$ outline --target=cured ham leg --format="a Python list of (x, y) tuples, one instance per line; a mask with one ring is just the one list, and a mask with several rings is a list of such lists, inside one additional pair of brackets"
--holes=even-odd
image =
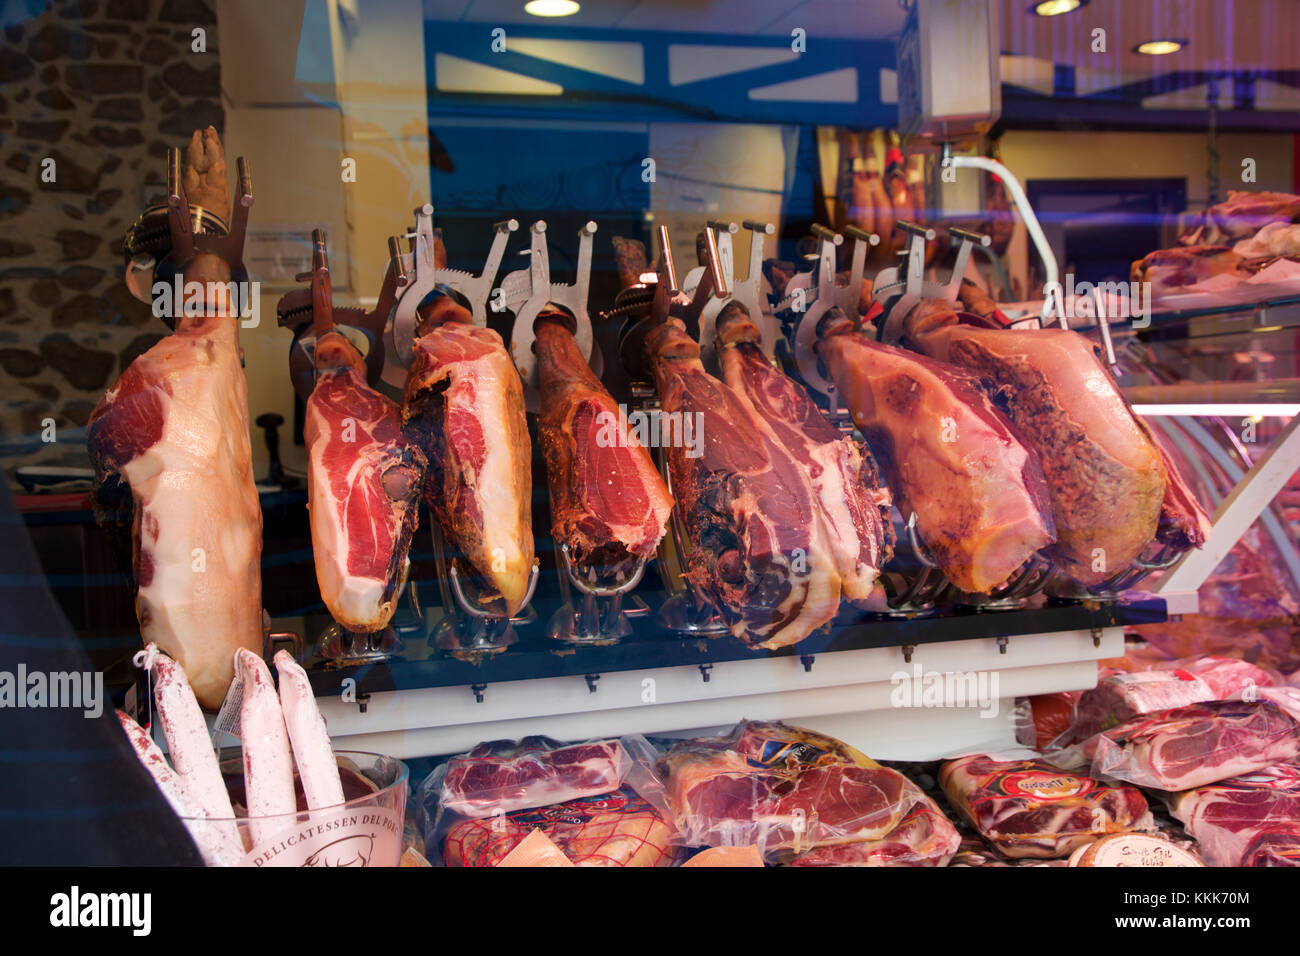
[(802, 388), (770, 363), (761, 351), (761, 333), (742, 305), (733, 302), (724, 307), (717, 319), (717, 352), (726, 383), (749, 407), (751, 413), (767, 422), (786, 451), (802, 467), (816, 494), (816, 501), (828, 530), (828, 539), (846, 598), (862, 603), (870, 597), (882, 567), (892, 552), (891, 497), (881, 486), (873, 460), (856, 442), (837, 431)]
[(523, 606), (534, 562), (531, 516), (531, 445), (526, 425), (522, 382), (498, 333), (469, 324), (469, 313), (444, 298), (438, 313), (424, 316), (418, 328), (403, 404), (403, 418), (411, 435), (428, 455), (429, 469), (424, 495), (440, 521), (447, 540), (461, 552), (489, 589), (502, 599), (505, 613), (514, 616)]
[(648, 452), (628, 429), (626, 418), (583, 358), (563, 313), (542, 312), (535, 325), (541, 400), (539, 434), (547, 466), (555, 539), (568, 544), (575, 566), (611, 570), (632, 565), (636, 558), (652, 555), (664, 534), (673, 501)]
[[(154, 642), (181, 665), (202, 706), (218, 707), (232, 678), (232, 656), (237, 647), (260, 649), (263, 640), (260, 568), (262, 517), (252, 469), (246, 382), (239, 357), (236, 308), (215, 285), (212, 298), (204, 301), (204, 315), (177, 314), (175, 331), (132, 362), (91, 413), (87, 433), (88, 450), (96, 473), (95, 499), (97, 519), (107, 522), (124, 507), (131, 513), (131, 550), (136, 589), (136, 609), (144, 642)], [(197, 132), (189, 150), (187, 183), (202, 175), (208, 192), (225, 196), (224, 165), (214, 130), (202, 139)], [(224, 262), (202, 253), (195, 258), (186, 281), (230, 280)], [(224, 209), (214, 197), (206, 202), (220, 214)], [(220, 183), (206, 182), (220, 174)]]
[(806, 475), (767, 426), (731, 388), (704, 372), (698, 348), (679, 320), (669, 319), (648, 333), (646, 344), (664, 411), (668, 416), (703, 416), (697, 457), (681, 442), (670, 443), (667, 452), (674, 490), (690, 542), (686, 578), (714, 605), (736, 638), (769, 649), (797, 642), (836, 615), (841, 584), (831, 546)]
[(322, 598), (336, 622), (355, 632), (373, 632), (383, 629), (391, 618), (407, 574), (409, 548), (418, 520), (418, 501), (426, 464), (424, 453), (402, 433), (399, 406), (367, 385), (365, 359), (346, 337), (334, 329), (330, 316), (328, 279), (323, 283), (323, 301), (316, 306), (315, 387), (307, 401), (304, 434), (309, 453), (308, 492), (315, 570)]
[(1161, 452), (1129, 408), (1088, 338), (1064, 329), (1015, 330), (982, 328), (962, 323), (948, 303), (930, 299), (917, 306), (903, 321), (906, 339), (930, 357), (955, 364), (988, 381), (1027, 443), (1037, 452), (1046, 477), (1059, 537), (1054, 551), (1068, 576), (1086, 585), (1099, 584), (1130, 564), (1155, 537), (1168, 483)]
[(855, 420), (883, 469), (902, 513), (917, 515), (917, 532), (935, 561), (955, 585), (969, 593), (986, 593), (1000, 585), (1038, 550), (1055, 541), (1055, 528), (1041, 466), (1007, 420), (988, 400), (973, 377), (956, 368), (879, 343), (854, 330), (851, 321), (836, 308), (821, 323), (817, 348)]

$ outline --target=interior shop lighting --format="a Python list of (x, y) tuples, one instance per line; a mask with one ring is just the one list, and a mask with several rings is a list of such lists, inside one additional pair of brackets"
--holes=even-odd
[(1177, 52), (1185, 46), (1187, 41), (1183, 39), (1175, 39), (1167, 38), (1146, 41), (1135, 47), (1135, 52), (1150, 55), (1165, 55)]
[(580, 4), (574, 0), (529, 0), (524, 7), (524, 11), (529, 14), (540, 17), (562, 17), (576, 14), (580, 9)]
[(1079, 8), (1087, 0), (1042, 0), (1030, 6), (1031, 11), (1040, 16), (1049, 17), (1069, 13)]

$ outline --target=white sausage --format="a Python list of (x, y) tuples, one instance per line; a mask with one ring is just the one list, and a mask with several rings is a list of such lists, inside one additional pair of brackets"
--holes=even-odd
[(259, 819), (269, 816), (294, 813), (297, 807), (289, 740), (275, 687), (268, 668), (260, 656), (240, 647), (235, 653), (235, 669), (243, 681), (241, 728), (245, 786), (251, 834), (255, 845), (272, 836), (286, 825), (284, 820), (268, 822)]
[(154, 695), (160, 724), (167, 742), (173, 767), (200, 811), (199, 815), (224, 820), (232, 820), (235, 816), (203, 715), (182, 668), (169, 657), (159, 654), (153, 659)]
[(120, 710), (116, 713), (143, 766), (148, 770), (171, 807), (187, 826), (206, 864), (210, 866), (229, 866), (237, 864), (242, 856), (242, 846), (224, 839), (223, 827), (210, 824), (201, 819), (202, 815), (183, 783), (167, 763), (165, 757), (145, 730), (133, 719)]
[(305, 671), (286, 650), (279, 650), (273, 659), (279, 675), (279, 687), (281, 708), (308, 806), (313, 810), (334, 806), (345, 802), (340, 777), (324, 720), (320, 712)]

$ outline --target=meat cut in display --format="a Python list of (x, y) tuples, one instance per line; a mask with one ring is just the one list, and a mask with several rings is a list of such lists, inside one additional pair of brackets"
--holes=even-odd
[[(918, 787), (897, 771), (882, 766), (836, 738), (776, 722), (747, 721), (736, 726), (728, 736), (698, 738), (675, 745), (658, 762), (678, 830), (688, 845), (721, 846), (756, 845), (770, 862), (786, 862), (806, 851), (824, 850), (805, 865), (841, 858), (864, 860), (874, 852), (883, 858), (894, 852), (915, 852), (938, 834), (938, 845), (945, 847), (946, 831), (934, 821), (914, 821), (900, 829), (912, 808), (927, 799)], [(913, 849), (888, 848), (891, 841)], [(949, 852), (957, 851), (954, 831)]]
[(1275, 765), (1170, 795), (1167, 800), (1171, 813), (1197, 841), (1199, 850), (1211, 866), (1300, 866), (1300, 767), (1290, 763)]
[(531, 445), (525, 415), (522, 382), (498, 333), (472, 325), (468, 312), (443, 297), (439, 310), (421, 318), (402, 405), (403, 422), (430, 462), (423, 492), (449, 543), (458, 550), (486, 585), (484, 597), (500, 601), (507, 616), (518, 613), (525, 601), (534, 560), (531, 514)]
[(923, 794), (895, 827), (880, 840), (833, 844), (816, 848), (794, 858), (790, 865), (796, 867), (853, 866), (945, 866), (952, 860), (962, 841), (956, 829), (933, 800)]
[(555, 540), (568, 545), (575, 566), (609, 571), (628, 570), (637, 559), (651, 556), (664, 534), (673, 501), (647, 450), (628, 426), (627, 418), (583, 358), (564, 314), (546, 310), (536, 319), (535, 330), (541, 398), (539, 440), (546, 460)]
[(980, 389), (978, 381), (966, 371), (876, 341), (857, 331), (843, 314), (834, 309), (822, 321), (817, 349), (881, 468), (903, 517), (915, 514), (920, 539), (949, 580), (968, 593), (986, 593), (1003, 583), (1037, 552), (1054, 541), (1056, 533), (1048, 491), (1038, 458)]
[(493, 741), (480, 744), (463, 756), (455, 757), (448, 762), (441, 795), (442, 806), (451, 812), (472, 818), (561, 803), (613, 792), (621, 786), (629, 762), (618, 742), (612, 740), (570, 745), (545, 737), (527, 737), (520, 741)]
[(680, 320), (668, 319), (648, 333), (646, 344), (659, 391), (662, 412), (701, 421), (701, 440), (695, 450), (675, 441), (666, 449), (674, 496), (690, 543), (686, 577), (717, 610), (733, 634), (747, 643), (770, 649), (797, 642), (833, 618), (838, 608), (841, 582), (827, 533), (806, 473), (738, 394), (703, 369), (698, 344), (687, 334)]
[(882, 487), (871, 454), (831, 424), (805, 390), (776, 367), (762, 354), (760, 330), (742, 304), (732, 301), (717, 316), (717, 353), (727, 385), (748, 405), (752, 414), (766, 422), (783, 448), (806, 472), (822, 517), (845, 597), (862, 603), (870, 597), (881, 569), (892, 553), (893, 534), (890, 493)]
[(1292, 760), (1300, 753), (1300, 735), (1295, 720), (1270, 700), (1205, 702), (1140, 717), (1097, 736), (1092, 766), (1094, 773), (1165, 791), (1181, 791)]
[(442, 858), (448, 867), (495, 867), (532, 832), (540, 830), (577, 866), (671, 866), (680, 859), (683, 850), (672, 842), (672, 829), (655, 808), (631, 790), (623, 789), (605, 795), (581, 798), (554, 805), (511, 812), (489, 818), (464, 820), (451, 828), (442, 843)]
[(338, 330), (318, 333), (314, 353), (317, 376), (315, 387), (307, 402), (304, 432), (309, 455), (308, 494), (316, 574), (322, 599), (337, 623), (356, 632), (374, 632), (388, 625), (406, 579), (409, 547), (418, 521), (418, 505), (426, 464), (424, 453), (402, 433), (399, 406), (367, 385), (364, 359), (354, 345)]
[(977, 753), (943, 763), (938, 778), (950, 804), (977, 830), (986, 842), (1006, 857), (1047, 859), (1068, 856), (1073, 850), (1106, 834), (1149, 828), (1151, 820), (1146, 800), (1134, 786), (1107, 786), (1090, 777), (1061, 769), (1039, 759), (1006, 758)]
[(1019, 432), (1039, 456), (1050, 495), (1058, 539), (1053, 550), (1067, 576), (1084, 584), (1098, 584), (1128, 566), (1156, 536), (1167, 481), (1160, 451), (1132, 413), (1087, 338), (1064, 329), (1018, 330), (981, 328), (962, 323), (948, 302), (927, 299), (912, 310), (904, 321), (906, 340), (932, 358), (957, 365), (988, 381)]
[(1209, 657), (1193, 661), (1171, 662), (1169, 666), (1134, 672), (1113, 674), (1099, 680), (1097, 687), (1084, 692), (1078, 702), (1074, 727), (1075, 739), (1081, 740), (1118, 726), (1138, 716), (1197, 703), (1238, 697), (1254, 688), (1270, 686), (1274, 681), (1269, 673), (1248, 662), (1236, 659)]

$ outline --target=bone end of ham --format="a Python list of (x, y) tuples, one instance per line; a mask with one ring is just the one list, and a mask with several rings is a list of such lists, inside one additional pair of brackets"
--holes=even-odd
[(273, 659), (279, 675), (280, 704), (308, 807), (314, 810), (343, 804), (344, 798), (339, 772), (326, 727), (305, 671), (286, 651), (280, 650)]
[(618, 405), (588, 367), (571, 332), (560, 319), (541, 316), (535, 328), (542, 406), (538, 428), (547, 466), (555, 540), (568, 544), (575, 565), (610, 568), (629, 565), (636, 558), (653, 554), (663, 536), (673, 503), (665, 484), (649, 454), (620, 416)]
[(315, 354), (319, 377), (307, 403), (304, 433), (309, 452), (308, 485), (310, 518), (316, 573), (321, 596), (336, 622), (356, 632), (380, 631), (390, 620), (406, 575), (408, 551), (418, 518), (418, 502), (426, 461), (423, 453), (402, 434), (398, 406), (366, 384), (364, 361), (349, 341), (336, 331), (319, 336)]
[(771, 649), (795, 643), (830, 621), (838, 610), (841, 582), (807, 476), (738, 394), (703, 370), (698, 347), (678, 320), (670, 320), (650, 332), (645, 342), (657, 381), (663, 412), (705, 415), (707, 419), (698, 457), (689, 456), (686, 448), (670, 446), (666, 452), (690, 546), (686, 576), (700, 594), (716, 608), (735, 636), (750, 644)]
[(257, 648), (263, 643), (260, 566), (262, 514), (253, 478), (247, 407), (247, 384), (241, 367), (234, 319), (203, 315), (190, 320), (135, 360), (105, 395), (91, 415), (87, 437), (99, 495), (106, 483), (122, 479), (130, 488), (134, 511), (136, 606), (143, 636), (181, 664), (201, 705), (213, 710), (220, 705), (232, 679), (231, 658), (236, 647)]
[(1022, 443), (1008, 422), (980, 392), (974, 380), (955, 368), (873, 341), (858, 333), (827, 326), (817, 347), (856, 422), (879, 459), (903, 514), (916, 513), (920, 538), (952, 582), (970, 593), (986, 593), (1003, 582), (1036, 552), (1055, 541), (1055, 526), (1038, 458)]
[(531, 450), (520, 378), (499, 335), (492, 331), (456, 321), (436, 326), (417, 338), (403, 405), (403, 419), (431, 462), (424, 491), (450, 542), (459, 549), (478, 574), (503, 597), (506, 613), (513, 616), (522, 608), (534, 562), (531, 516)]
[(297, 810), (290, 743), (277, 692), (268, 668), (260, 656), (242, 648), (236, 654), (235, 667), (241, 677), (243, 696), (240, 717), (240, 725), (249, 826), (254, 845), (273, 834), (285, 822), (278, 816), (293, 813)]

